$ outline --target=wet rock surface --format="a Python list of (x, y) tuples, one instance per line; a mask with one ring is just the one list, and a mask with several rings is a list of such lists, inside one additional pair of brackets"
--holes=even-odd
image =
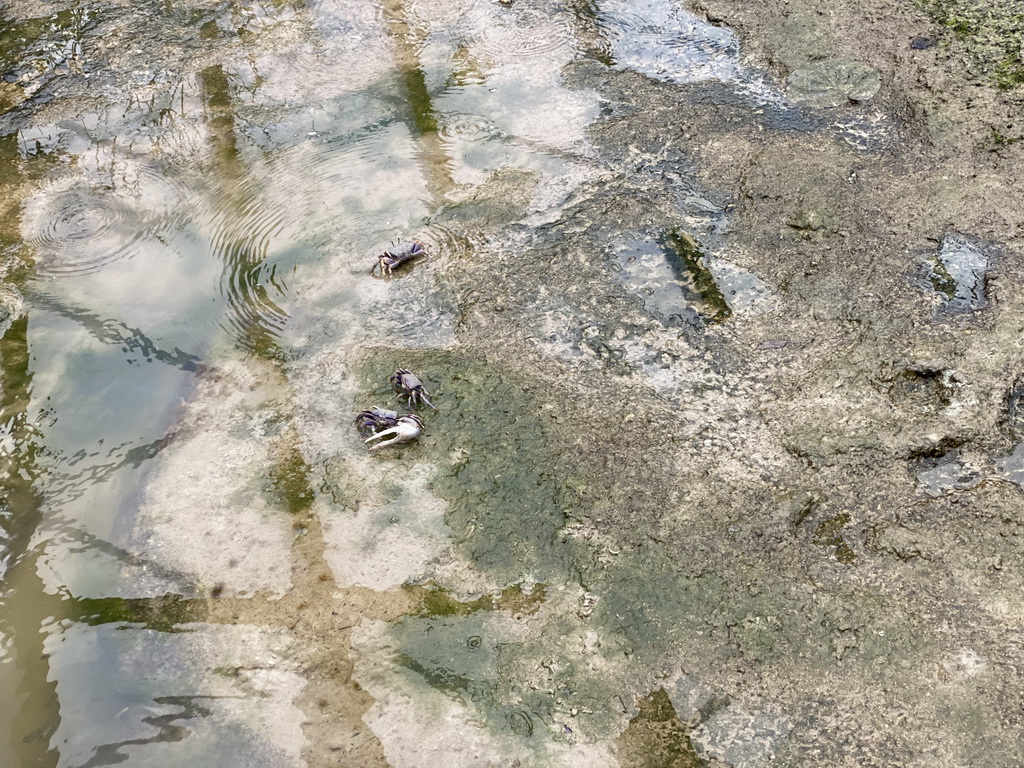
[(865, 102), (877, 93), (881, 84), (879, 73), (871, 68), (858, 63), (839, 59), (828, 59), (821, 61), (817, 61), (793, 71), (787, 79), (788, 94), (795, 103), (811, 107), (836, 107), (852, 102)]
[[(192, 10), (196, 18), (158, 17), (172, 34), (159, 60), (137, 62), (137, 123), (111, 110), (78, 126), (63, 113), (97, 98), (92, 82), (121, 88), (125, 53), (113, 44), (67, 48), (66, 58), (82, 60), (91, 85), (72, 81), (75, 67), (14, 68), (6, 126), (25, 177), (6, 184), (21, 195), (41, 195), (23, 206), (20, 235), (51, 234), (33, 245), (40, 272), (74, 273), (76, 280), (146, 257), (73, 246), (123, 232), (106, 212), (137, 198), (101, 188), (101, 153), (75, 150), (122, 131), (179, 159), (207, 146), (175, 182), (151, 182), (153, 164), (121, 163), (138, 191), (167, 189), (152, 218), (135, 217), (148, 239), (187, 259), (189, 244), (208, 238), (230, 256), (209, 282), (225, 285), (225, 337), (204, 352), (197, 381), (169, 389), (189, 399), (120, 510), (128, 532), (117, 536), (78, 510), (81, 526), (119, 545), (116, 562), (130, 575), (112, 594), (163, 584), (189, 606), (171, 625), (240, 626), (251, 653), (195, 663), (194, 696), (267, 698), (243, 723), (284, 714), (265, 739), (246, 740), (247, 758), (309, 765), (1013, 766), (1021, 763), (1024, 539), (1020, 342), (1024, 324), (1022, 147), (1003, 129), (1020, 93), (957, 70), (958, 43), (921, 11), (868, 2), (606, 4), (598, 13), (520, 2), (489, 26), (463, 8), (386, 4), (389, 33), (374, 13), (323, 5)], [(387, 378), (398, 366), (418, 371), (428, 384), (437, 412), (424, 411), (425, 433), (398, 453), (368, 456), (352, 426), (352, 415), (369, 404), (393, 407)], [(61, 317), (193, 380), (199, 357), (65, 308)], [(382, 241), (420, 236), (430, 256), (387, 281), (367, 274)], [(397, 57), (426, 45), (396, 92), (379, 84), (392, 76), (354, 53), (352, 39), (395, 45)], [(863, 68), (830, 69), (828, 97), (787, 102), (783, 83), (825, 61), (863, 62)], [(218, 202), (209, 221), (176, 230), (182, 200), (213, 177)], [(12, 422), (6, 491), (31, 471), (30, 430)], [(45, 595), (96, 589), (56, 555)], [(4, 397), (17, 402), (14, 367), (24, 322), (6, 335)], [(66, 216), (46, 215), (46, 204), (93, 184), (96, 207), (65, 206)], [(195, 133), (160, 116), (177, 99), (204, 114)], [(313, 75), (288, 80), (275, 57), (297, 53)], [(80, 159), (38, 183), (39, 166), (67, 152)], [(91, 283), (74, 283), (79, 301), (109, 306)], [(126, 17), (88, 17), (114, 40)], [(526, 74), (502, 65), (514, 34)], [(131, 733), (109, 736), (121, 749), (147, 750)], [(246, 182), (243, 168), (261, 168), (271, 185)], [(239, 51), (258, 51), (265, 59), (250, 72)], [(191, 726), (209, 743), (211, 731), (185, 707)], [(318, 48), (307, 33), (314, 19), (327, 33)], [(75, 745), (83, 760), (106, 743)], [(912, 45), (915, 35), (936, 36), (936, 46)]]

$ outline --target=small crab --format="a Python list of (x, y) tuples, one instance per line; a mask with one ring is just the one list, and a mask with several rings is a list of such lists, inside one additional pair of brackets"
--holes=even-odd
[(412, 240), (405, 242), (392, 242), (392, 246), (377, 257), (377, 263), (372, 266), (370, 272), (371, 276), (378, 267), (381, 275), (391, 275), (394, 270), (403, 264), (426, 254), (423, 243), (417, 240)]
[(410, 408), (417, 406), (421, 402), (425, 403), (432, 409), (436, 410), (429, 399), (429, 394), (426, 390), (420, 378), (407, 369), (398, 369), (390, 379), (394, 390), (400, 397), (406, 397)]
[(365, 444), (375, 440), (386, 437), (390, 438), (370, 447), (370, 451), (375, 451), (385, 447), (406, 443), (418, 437), (425, 427), (421, 418), (414, 414), (404, 414), (397, 419), (394, 425), (381, 431), (377, 432), (364, 440)]
[(356, 416), (355, 423), (357, 430), (364, 438), (396, 425), (400, 416), (398, 412), (374, 406), (368, 410), (363, 411)]

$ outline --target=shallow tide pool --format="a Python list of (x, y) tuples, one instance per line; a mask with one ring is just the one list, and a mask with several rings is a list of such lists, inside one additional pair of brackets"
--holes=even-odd
[[(788, 743), (796, 719), (813, 731), (813, 715), (787, 710), (785, 694), (740, 693), (710, 676), (744, 652), (751, 665), (828, 669), (849, 650), (827, 637), (847, 619), (766, 562), (722, 555), (745, 536), (750, 506), (778, 508), (778, 529), (817, 525), (798, 545), (835, 563), (846, 555), (842, 515), (819, 513), (812, 494), (784, 486), (806, 466), (763, 423), (759, 403), (777, 394), (732, 346), (732, 325), (774, 311), (775, 287), (731, 240), (732, 192), (703, 186), (688, 143), (715, 137), (656, 134), (643, 111), (693, 98), (734, 110), (770, 136), (809, 135), (856, 158), (887, 145), (886, 117), (867, 105), (843, 116), (794, 107), (780, 82), (744, 63), (738, 36), (669, 0), (266, 2), (16, 3), (3, 13), (0, 179), (8, 204), (0, 214), (4, 335), (0, 341), (0, 688), (0, 764), (59, 766), (542, 765), (623, 766), (657, 754), (676, 765), (760, 768)], [(369, 453), (352, 421), (364, 408), (406, 408), (388, 382), (398, 367), (417, 371), (437, 408), (417, 408), (427, 427), (416, 442)], [(866, 668), (888, 658), (876, 636), (909, 649), (927, 644), (884, 609), (856, 625)], [(428, 254), (387, 276), (374, 269), (378, 254), (416, 238)], [(952, 277), (981, 285), (987, 261), (981, 255)], [(956, 490), (921, 471), (931, 497)], [(759, 349), (786, 350), (788, 340), (767, 339)], [(818, 223), (791, 227), (817, 238)]]

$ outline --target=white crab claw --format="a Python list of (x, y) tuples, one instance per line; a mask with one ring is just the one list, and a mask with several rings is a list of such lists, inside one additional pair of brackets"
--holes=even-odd
[(395, 426), (375, 434), (364, 440), (364, 444), (388, 436), (392, 438), (371, 447), (371, 451), (377, 450), (381, 448), (410, 441), (418, 437), (422, 430), (421, 424), (415, 419), (408, 417), (401, 417)]

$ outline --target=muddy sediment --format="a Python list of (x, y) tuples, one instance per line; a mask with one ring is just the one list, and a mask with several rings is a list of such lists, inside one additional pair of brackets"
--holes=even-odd
[[(593, 626), (624, 666), (693, 674), (732, 698), (734, 711), (749, 707), (786, 720), (787, 736), (771, 745), (785, 764), (1016, 764), (1022, 757), (1012, 731), (1021, 714), (1010, 705), (1020, 615), (1018, 570), (1020, 487), (994, 474), (994, 463), (1013, 449), (1005, 404), (1018, 373), (1021, 306), (1019, 145), (993, 138), (993, 126), (1015, 110), (1017, 96), (988, 81), (958, 82), (957, 57), (940, 46), (922, 61), (910, 40), (933, 27), (921, 13), (882, 17), (880, 10), (787, 4), (784, 14), (718, 4), (708, 15), (737, 27), (754, 62), (783, 74), (818, 58), (837, 54), (878, 67), (883, 90), (867, 104), (852, 104), (806, 120), (867, 116), (880, 128), (869, 149), (750, 114), (730, 94), (699, 86), (683, 89), (585, 64), (568, 72), (569, 83), (596, 89), (613, 107), (589, 132), (604, 158), (621, 169), (638, 147), (661, 160), (594, 186), (524, 254), (492, 254), (499, 269), (463, 280), (502, 311), (461, 327), (460, 343), (499, 364), (511, 348), (531, 362), (531, 375), (550, 378), (542, 390), (571, 429), (551, 428), (569, 477), (586, 477), (564, 529), (569, 547), (586, 542), (573, 564), (596, 605), (578, 627)], [(704, 195), (724, 197), (730, 225), (722, 248), (774, 289), (771, 309), (669, 337), (612, 281), (599, 257), (618, 234), (669, 230), (679, 218), (670, 166), (694, 168)], [(983, 243), (990, 262), (983, 279), (994, 305), (945, 314), (942, 293), (921, 279), (948, 237), (959, 233)], [(583, 329), (563, 334), (569, 353), (563, 369), (539, 358), (523, 334), (547, 292), (570, 298), (569, 318)], [(689, 360), (686, 382), (656, 396), (628, 360), (632, 346), (658, 361)], [(921, 474), (952, 460), (974, 471), (968, 487), (949, 484), (937, 495), (922, 492)], [(946, 78), (941, 94), (921, 82), (926, 78)], [(586, 715), (576, 715), (572, 732), (586, 734)], [(510, 300), (512, 284), (538, 284)], [(703, 758), (721, 760), (722, 745), (713, 745)]]

